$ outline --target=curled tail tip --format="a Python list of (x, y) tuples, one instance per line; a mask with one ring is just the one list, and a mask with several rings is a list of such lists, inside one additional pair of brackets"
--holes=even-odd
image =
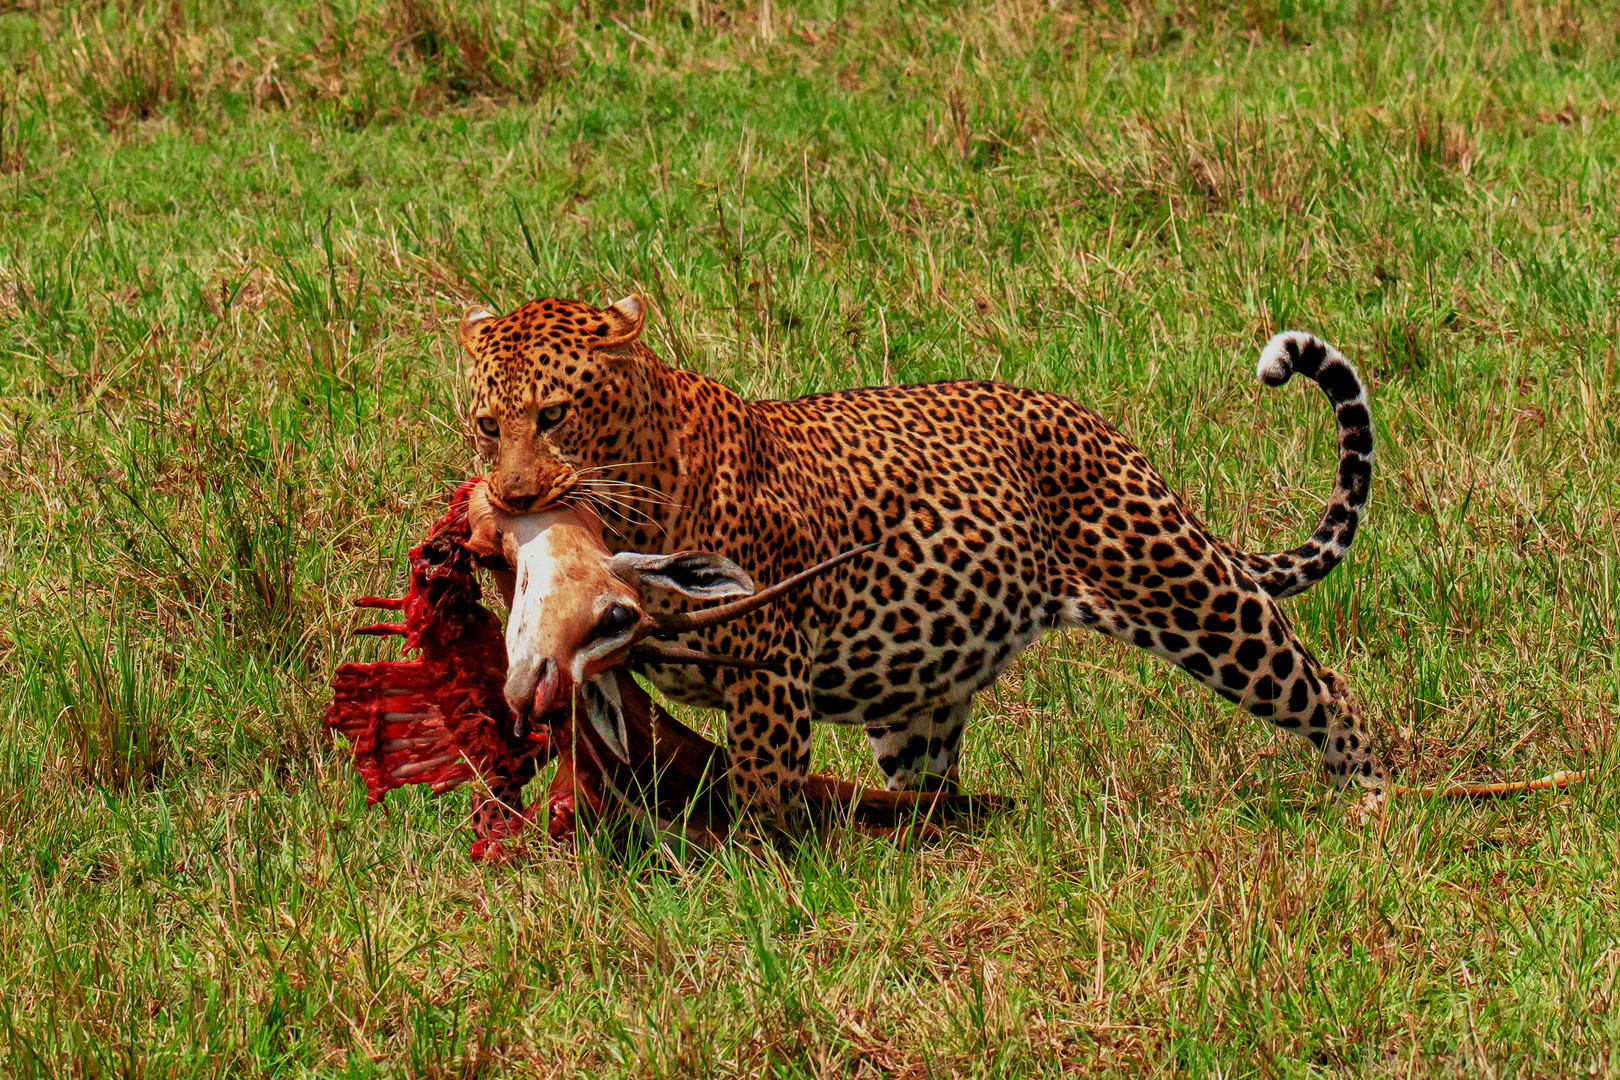
[(1288, 345), (1295, 343), (1296, 354), (1299, 331), (1284, 331), (1273, 336), (1261, 350), (1256, 369), (1257, 377), (1268, 386), (1283, 386), (1292, 376), (1294, 368)]
[(1262, 349), (1257, 365), (1257, 376), (1269, 386), (1282, 386), (1296, 372), (1315, 379), (1323, 369), (1335, 364), (1343, 364), (1347, 370), (1353, 371), (1343, 354), (1319, 337), (1306, 331), (1290, 330), (1280, 332), (1273, 336)]

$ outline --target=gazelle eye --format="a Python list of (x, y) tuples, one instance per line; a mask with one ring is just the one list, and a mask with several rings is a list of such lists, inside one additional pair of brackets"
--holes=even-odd
[(600, 617), (595, 628), (595, 635), (600, 638), (610, 638), (619, 636), (631, 629), (639, 622), (639, 616), (626, 605), (616, 603), (609, 606)]
[(478, 430), (486, 437), (493, 439), (499, 438), (500, 431), (498, 422), (494, 419), (490, 417), (480, 417), (477, 422)]
[(539, 427), (542, 431), (554, 426), (562, 420), (566, 412), (566, 406), (562, 404), (555, 404), (540, 411)]

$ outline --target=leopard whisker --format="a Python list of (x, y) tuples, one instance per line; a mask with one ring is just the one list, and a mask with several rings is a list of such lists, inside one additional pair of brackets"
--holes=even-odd
[(575, 485), (570, 491), (600, 515), (609, 514), (631, 521), (629, 511), (635, 509), (618, 498), (606, 492), (589, 490), (582, 485)]
[(638, 497), (650, 502), (657, 502), (669, 505), (679, 505), (677, 501), (667, 493), (639, 484), (627, 481), (598, 478), (583, 478), (575, 480), (577, 484), (599, 487), (610, 487), (645, 492), (649, 494)]
[[(658, 463), (647, 461), (636, 461), (584, 467), (575, 466), (574, 473), (576, 477), (583, 478), (594, 473), (607, 473), (646, 466), (654, 466)], [(627, 480), (622, 477), (608, 477), (615, 482), (629, 484), (635, 486), (646, 487), (634, 481)]]
[(582, 506), (606, 528), (610, 530), (622, 540), (626, 537), (610, 520), (611, 515), (606, 512), (608, 508), (598, 505), (596, 501), (587, 494), (581, 493), (571, 493), (562, 500), (563, 504), (576, 509)]
[(574, 485), (579, 488), (594, 490), (606, 494), (612, 494), (618, 498), (631, 501), (644, 502), (655, 505), (678, 507), (680, 504), (666, 498), (656, 498), (634, 494), (621, 490), (616, 490), (614, 485), (605, 485), (587, 481)]
[(657, 465), (651, 461), (636, 461), (634, 462), (624, 462), (592, 466), (575, 470), (576, 474), (582, 476), (590, 473)]
[(653, 519), (644, 512), (612, 495), (597, 492), (590, 496), (594, 499), (603, 500), (621, 517), (630, 522), (652, 528), (667, 534), (667, 529), (659, 522)]
[(626, 515), (634, 514), (638, 520), (647, 523), (652, 522), (650, 516), (627, 500), (607, 492), (596, 491), (589, 493), (590, 497), (606, 505), (611, 505)]
[(585, 490), (585, 485), (576, 485), (570, 488), (570, 496), (576, 498), (621, 539), (625, 539), (625, 534), (612, 523), (613, 518), (655, 529), (667, 535), (667, 529), (621, 497), (607, 492)]

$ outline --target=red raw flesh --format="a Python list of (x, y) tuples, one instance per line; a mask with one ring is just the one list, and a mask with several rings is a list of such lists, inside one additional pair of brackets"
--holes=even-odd
[[(462, 483), (453, 496), (448, 510), (422, 543), (410, 551), (410, 586), (404, 599), (361, 597), (356, 606), (404, 611), (405, 621), (360, 627), (357, 634), (403, 634), (405, 653), (416, 652), (414, 659), (341, 665), (333, 682), (334, 697), (326, 712), (325, 726), (348, 737), (356, 766), (367, 783), (368, 803), (380, 802), (390, 790), (409, 784), (428, 784), (436, 791), (445, 791), (481, 776), (492, 789), (518, 790), (552, 754), (547, 728), (540, 727), (527, 739), (516, 738), (503, 691), (507, 666), (505, 642), (498, 618), (481, 604), (481, 590), (474, 573), (479, 558), (468, 549), (467, 498), (477, 479)], [(493, 821), (481, 822), (478, 850), (489, 840), (522, 827), (530, 816), (507, 795)]]

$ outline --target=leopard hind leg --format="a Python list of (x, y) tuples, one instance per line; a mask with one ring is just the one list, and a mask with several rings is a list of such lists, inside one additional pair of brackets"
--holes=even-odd
[(889, 724), (873, 724), (867, 728), (868, 737), (888, 789), (894, 791), (925, 791), (953, 793), (958, 790), (961, 741), (971, 706), (971, 700), (912, 712)]
[(1120, 586), (1112, 597), (1103, 588), (1087, 587), (1054, 610), (1055, 622), (1088, 627), (1161, 656), (1243, 709), (1311, 742), (1320, 752), (1323, 765), (1339, 788), (1354, 786), (1380, 794), (1386, 790), (1386, 774), (1376, 755), (1360, 708), (1343, 677), (1322, 665), (1298, 639), (1278, 605), (1247, 574), (1216, 552), (1200, 578), (1183, 579), (1165, 591), (1163, 604), (1143, 605), (1140, 591)]
[(482, 784), (474, 786), (470, 801), (470, 821), (475, 837), (475, 848), (479, 853), (492, 842), (516, 833), (529, 823), (537, 807), (525, 808), (522, 799), (524, 786), (536, 771), (531, 762), (524, 762), (515, 769), (502, 765), (481, 773)]

